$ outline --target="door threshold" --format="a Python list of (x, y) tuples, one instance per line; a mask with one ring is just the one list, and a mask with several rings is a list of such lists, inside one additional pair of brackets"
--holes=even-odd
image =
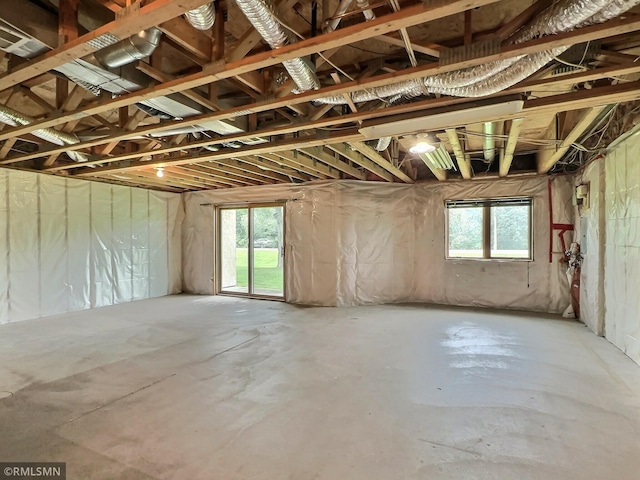
[(252, 294), (241, 293), (233, 292), (229, 292), (224, 291), (217, 293), (217, 295), (224, 296), (245, 298), (263, 300), (269, 300), (273, 301), (286, 302), (285, 298), (282, 296), (275, 296)]

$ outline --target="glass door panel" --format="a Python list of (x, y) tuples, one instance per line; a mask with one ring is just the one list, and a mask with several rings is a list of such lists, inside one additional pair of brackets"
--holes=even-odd
[(220, 227), (219, 231), (220, 245), (220, 290), (224, 292), (243, 293), (249, 293), (249, 216), (247, 207), (242, 209), (221, 209), (220, 214)]
[(284, 207), (280, 206), (250, 208), (252, 241), (250, 251), (252, 271), (251, 280), (252, 278), (251, 293), (262, 296), (273, 296), (282, 297), (284, 293), (284, 246), (283, 223)]
[(284, 297), (284, 205), (250, 205), (242, 208), (220, 208), (219, 213), (219, 292), (262, 297)]

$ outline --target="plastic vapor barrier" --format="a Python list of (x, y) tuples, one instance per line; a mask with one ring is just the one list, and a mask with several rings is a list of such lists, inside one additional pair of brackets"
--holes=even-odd
[[(565, 273), (558, 263), (560, 255), (554, 255), (553, 263), (548, 263), (550, 224), (547, 177), (534, 178), (410, 185), (372, 182), (334, 181), (295, 185), (278, 185), (184, 194), (185, 218), (183, 225), (183, 291), (208, 295), (214, 292), (215, 262), (215, 205), (244, 202), (286, 201), (286, 300), (292, 303), (337, 306), (415, 301), (448, 304), (524, 309), (548, 312), (562, 312), (569, 302)], [(445, 260), (445, 200), (514, 196), (533, 196), (534, 261)], [(554, 222), (571, 223), (573, 212), (571, 203), (572, 181), (568, 178), (555, 178), (553, 185)], [(560, 240), (554, 235), (554, 252), (561, 253)]]
[(180, 292), (181, 265), (180, 260), (180, 224), (182, 209), (179, 195), (10, 170), (0, 170), (0, 277), (0, 323), (10, 322)]
[(640, 364), (640, 173), (640, 134), (637, 133), (615, 147), (605, 158), (605, 243), (604, 256), (605, 272), (604, 277), (605, 337), (635, 361)]
[(592, 163), (585, 168), (581, 178), (577, 178), (576, 184), (589, 184), (590, 191), (588, 208), (580, 208), (580, 234), (581, 252), (583, 259), (581, 268), (580, 311), (580, 319), (592, 330), (598, 335), (604, 335), (605, 314), (604, 309), (604, 277), (604, 246), (605, 210), (604, 199), (605, 177), (605, 164), (602, 160)]

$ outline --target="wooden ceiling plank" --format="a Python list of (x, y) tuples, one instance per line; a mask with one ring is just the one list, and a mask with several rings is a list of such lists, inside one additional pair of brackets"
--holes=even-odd
[(236, 170), (241, 172), (245, 175), (249, 173), (256, 175), (258, 177), (265, 178), (266, 180), (281, 183), (286, 182), (290, 182), (290, 176), (269, 170), (265, 170), (254, 165), (245, 162), (241, 162), (238, 158), (238, 160), (233, 160), (237, 163), (230, 163), (228, 162), (223, 164), (213, 163), (207, 163), (207, 165), (219, 165), (232, 170)]
[[(186, 97), (214, 112), (221, 111), (224, 107), (213, 101), (206, 98), (193, 89), (188, 89), (180, 92)], [(144, 62), (138, 62), (136, 66), (137, 69), (148, 75), (152, 78), (160, 82), (166, 82), (174, 80), (175, 77), (164, 73), (152, 67), (148, 64)]]
[[(445, 49), (445, 47), (435, 44), (427, 44), (419, 42), (412, 42), (411, 45), (413, 51), (434, 57), (439, 59), (441, 50)], [(382, 35), (375, 38), (389, 44), (400, 47), (405, 47), (404, 39), (397, 33), (393, 32), (388, 34)]]
[(517, 145), (519, 136), (521, 130), (523, 119), (521, 118), (516, 118), (511, 121), (506, 145), (504, 149), (500, 151), (499, 164), (499, 177), (506, 177), (508, 174), (513, 160), (515, 149)]
[(316, 173), (315, 175), (319, 174), (330, 178), (337, 179), (341, 178), (340, 172), (337, 170), (321, 162), (316, 161), (310, 158), (290, 150), (286, 151), (274, 152), (276, 156), (280, 157), (290, 163), (294, 169), (297, 164), (302, 169)]
[(537, 170), (539, 174), (546, 173), (564, 156), (574, 143), (582, 136), (608, 105), (596, 106), (587, 109), (584, 114), (575, 126), (562, 141), (555, 152), (549, 156), (539, 155), (538, 160), (538, 166)]
[(348, 163), (324, 151), (324, 146), (316, 146), (318, 147), (306, 148), (298, 148), (297, 150), (328, 165), (349, 175), (357, 179), (362, 180), (366, 180), (366, 174)]
[(364, 168), (375, 175), (389, 182), (394, 182), (394, 176), (390, 173), (363, 155), (359, 152), (350, 149), (344, 144), (329, 144), (327, 147), (337, 153), (348, 159), (352, 162)]
[(247, 170), (235, 170), (223, 165), (216, 166), (214, 163), (209, 162), (202, 164), (193, 164), (189, 165), (189, 168), (196, 166), (205, 169), (230, 176), (230, 178), (239, 177), (250, 181), (254, 184), (272, 184), (276, 182), (273, 179), (255, 174)]
[[(282, 161), (278, 158), (269, 154), (260, 154), (260, 155), (237, 158), (242, 162), (250, 163), (260, 168), (266, 168), (286, 176), (304, 181), (308, 181), (310, 177), (304, 173), (300, 173), (299, 168), (296, 168), (296, 165), (289, 166), (288, 162)], [(282, 167), (284, 166), (289, 168)]]
[(538, 0), (512, 19), (500, 27), (494, 34), (503, 41), (507, 39), (521, 28), (532, 20), (537, 14), (541, 12), (551, 4), (553, 0)]
[(398, 168), (393, 165), (372, 148), (360, 141), (350, 142), (349, 143), (354, 149), (360, 152), (382, 168), (391, 173), (405, 183), (414, 183), (414, 180)]
[(212, 47), (213, 43), (210, 37), (203, 32), (194, 28), (182, 17), (175, 17), (159, 25), (158, 28), (177, 44), (201, 61), (206, 62), (211, 61)]
[(187, 165), (180, 166), (182, 170), (194, 172), (212, 178), (214, 181), (218, 181), (216, 179), (228, 180), (235, 183), (236, 185), (241, 184), (248, 186), (252, 186), (267, 183), (264, 178), (259, 181), (252, 180), (248, 177), (238, 173), (238, 174), (231, 173), (222, 169), (211, 169), (198, 165), (191, 164)]
[(70, 61), (87, 55), (96, 51), (99, 47), (94, 41), (104, 35), (108, 35), (123, 39), (182, 14), (186, 11), (198, 7), (202, 0), (182, 0), (178, 2), (171, 0), (155, 0), (141, 7), (141, 1), (137, 1), (130, 7), (125, 9), (117, 19), (99, 28), (66, 43), (62, 46), (35, 58), (24, 64), (7, 72), (0, 77), (0, 91), (26, 81), (36, 76), (49, 71)]
[[(433, 107), (446, 106), (465, 103), (470, 99), (446, 97), (439, 99), (433, 99), (402, 105), (387, 108), (381, 111), (363, 112), (335, 117), (308, 121), (303, 123), (298, 123), (291, 127), (281, 127), (259, 131), (244, 135), (232, 135), (227, 137), (225, 141), (238, 140), (252, 136), (266, 136), (289, 133), (303, 130), (366, 120), (389, 114), (395, 114), (423, 110)], [(592, 71), (574, 73), (555, 78), (523, 82), (492, 97), (497, 98), (503, 95), (528, 91), (535, 91), (539, 88), (561, 87), (565, 85), (571, 85), (585, 81), (593, 81), (601, 78), (616, 77), (629, 74), (640, 73), (640, 63), (633, 63), (618, 67), (597, 68)], [(62, 152), (68, 149), (86, 149), (115, 140), (124, 140), (131, 135), (126, 132), (119, 132), (106, 137), (84, 142), (74, 146), (64, 147), (52, 147), (39, 152), (21, 155), (7, 160), (0, 163), (15, 163)], [(138, 130), (138, 135), (145, 135), (162, 131), (164, 126), (151, 125)], [(94, 162), (124, 160), (153, 153), (144, 151), (138, 155), (132, 154), (112, 160), (107, 158)], [(553, 95), (552, 102), (560, 103), (558, 111), (562, 111), (564, 100), (558, 100), (569, 94), (562, 94), (561, 98)], [(93, 116), (99, 121), (109, 128), (115, 130), (114, 126), (99, 116)], [(209, 142), (203, 141), (193, 143), (189, 148), (196, 148)], [(207, 115), (203, 121), (215, 119), (217, 115)], [(593, 90), (592, 95), (597, 96), (601, 86)], [(319, 108), (332, 109), (334, 105), (327, 105)], [(171, 149), (159, 151), (161, 153), (169, 153)], [(533, 100), (529, 100), (526, 104), (530, 105)], [(184, 126), (182, 122), (177, 122), (180, 126)], [(544, 102), (541, 98), (537, 103)]]
[(457, 131), (456, 129), (446, 129), (445, 131), (453, 151), (461, 174), (464, 179), (472, 179), (472, 171), (470, 162), (466, 156)]
[[(405, 26), (415, 25), (431, 21), (478, 6), (494, 3), (500, 0), (453, 0), (448, 3), (429, 6), (418, 5), (360, 24), (291, 44), (277, 50), (262, 53), (228, 64), (213, 63), (202, 71), (152, 87), (147, 88), (107, 101), (98, 101), (73, 114), (77, 116), (90, 115), (114, 109), (148, 99), (181, 91), (217, 81), (233, 77), (278, 64), (285, 60), (305, 56), (338, 46), (372, 37), (382, 33), (393, 31)], [(59, 116), (12, 129), (0, 136), (1, 141), (6, 134), (19, 135), (37, 129), (64, 123), (70, 119)], [(516, 51), (529, 48), (537, 51), (541, 49), (537, 43), (532, 46), (531, 42), (514, 47), (505, 47), (506, 51), (495, 55), (496, 59), (514, 56)], [(293, 104), (300, 104), (322, 96), (317, 90), (294, 96), (296, 102), (285, 101), (278, 107), (287, 107)], [(434, 63), (434, 67), (448, 71), (485, 62), (484, 60), (473, 59), (441, 67)], [(364, 88), (356, 82), (349, 82), (351, 89), (343, 93)], [(375, 78), (384, 85), (394, 74), (387, 78), (383, 75)], [(413, 72), (414, 78), (421, 76), (419, 67)], [(168, 2), (171, 0), (155, 0), (151, 5)], [(555, 39), (556, 43), (566, 44), (567, 40)], [(183, 0), (180, 5), (196, 0)], [(626, 27), (615, 28), (618, 33)], [(428, 73), (435, 73), (432, 65)], [(5, 77), (0, 77), (0, 89), (3, 81)], [(587, 30), (594, 27), (588, 27), (580, 30)], [(30, 65), (40, 65), (36, 62)], [(47, 65), (47, 70), (53, 67)], [(186, 121), (193, 122), (193, 118)]]

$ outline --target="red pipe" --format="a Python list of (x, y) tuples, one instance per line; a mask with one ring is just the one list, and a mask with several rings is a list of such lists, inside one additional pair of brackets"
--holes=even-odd
[(549, 244), (549, 263), (552, 263), (553, 255), (553, 234), (554, 230), (560, 230), (558, 234), (559, 238), (560, 238), (563, 250), (563, 255), (567, 250), (565, 241), (564, 236), (565, 232), (574, 230), (574, 224), (553, 223), (553, 213), (552, 190), (552, 181), (553, 177), (549, 177), (548, 182), (548, 190), (549, 212), (550, 227)]

